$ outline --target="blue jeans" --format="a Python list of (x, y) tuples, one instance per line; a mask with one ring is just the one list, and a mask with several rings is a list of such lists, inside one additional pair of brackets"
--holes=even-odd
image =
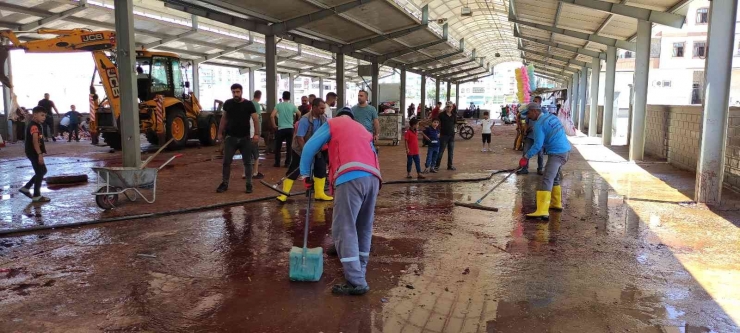
[(428, 149), (427, 157), (425, 163), (425, 168), (434, 167), (436, 162), (437, 157), (439, 154), (439, 147), (433, 147), (429, 146)]
[(416, 155), (407, 155), (407, 173), (411, 174), (410, 173), (412, 169), (412, 162), (415, 163), (417, 173), (421, 173), (420, 162), (420, 158), (418, 154)]

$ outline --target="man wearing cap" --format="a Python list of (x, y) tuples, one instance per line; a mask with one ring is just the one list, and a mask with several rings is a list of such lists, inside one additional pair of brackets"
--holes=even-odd
[(435, 170), (438, 171), (442, 162), (443, 156), (446, 149), (447, 153), (447, 170), (455, 171), (456, 169), (453, 164), (456, 128), (457, 114), (452, 109), (452, 103), (448, 101), (443, 113), (440, 113), (438, 117), (440, 124), (440, 135), (439, 140), (440, 146), (439, 153), (435, 165)]
[[(534, 135), (533, 131), (534, 125), (534, 121), (530, 119), (526, 116), (531, 108), (536, 108), (541, 111), (541, 97), (538, 96), (534, 98), (534, 102), (527, 105), (527, 109), (522, 112), (521, 116), (525, 118), (527, 126), (523, 147), (523, 156), (532, 146), (534, 142)], [(542, 151), (537, 152), (537, 172), (539, 175), (543, 175), (544, 159), (544, 155)], [(529, 160), (527, 160), (527, 165), (521, 168), (517, 173), (518, 175), (528, 174)]]
[[(323, 126), (319, 127), (305, 145), (301, 154), (300, 172), (305, 178), (311, 174), (311, 165), (315, 155), (327, 144), (329, 152), (329, 179), (335, 193), (333, 213), (332, 236), (344, 273), (347, 283), (342, 285), (335, 285), (332, 289), (333, 293), (343, 295), (362, 295), (370, 291), (365, 277), (368, 265), (376, 200), (382, 179), (377, 156), (373, 143), (373, 135), (355, 120), (351, 109), (346, 107)], [(310, 190), (314, 182), (306, 178), (306, 187)]]
[(538, 103), (530, 103), (527, 107), (527, 118), (534, 122), (533, 131), (534, 138), (533, 143), (525, 152), (519, 163), (520, 168), (526, 168), (529, 159), (543, 150), (549, 156), (544, 169), (544, 174), (537, 190), (537, 210), (533, 213), (525, 215), (529, 218), (540, 218), (545, 220), (549, 218), (549, 209), (562, 210), (562, 202), (560, 180), (561, 182), (561, 169), (568, 160), (571, 147), (562, 124), (556, 116), (548, 113), (542, 113)]

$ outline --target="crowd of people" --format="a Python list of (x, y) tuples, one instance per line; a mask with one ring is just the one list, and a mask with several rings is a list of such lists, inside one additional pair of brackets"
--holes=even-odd
[[(380, 129), (377, 109), (369, 103), (367, 91), (360, 90), (356, 106), (339, 109), (335, 117), (328, 117), (326, 113), (336, 103), (337, 95), (331, 92), (323, 99), (312, 95), (303, 97), (298, 107), (291, 102), (290, 92), (283, 92), (281, 100), (269, 114), (269, 127), (274, 133), (274, 167), (287, 167), (282, 183), (282, 192), (288, 194), (299, 179), (315, 200), (334, 201), (332, 233), (335, 248), (343, 267), (346, 283), (335, 285), (331, 292), (342, 295), (362, 295), (370, 291), (365, 276), (369, 259), (375, 203), (382, 180), (376, 145)], [(527, 174), (530, 157), (538, 156), (538, 174), (543, 175), (537, 194), (537, 210), (526, 217), (548, 218), (550, 209), (562, 209), (560, 182), (562, 168), (569, 158), (570, 145), (558, 118), (541, 110), (541, 99), (535, 98), (519, 116), (526, 117), (527, 132), (518, 174)], [(251, 100), (244, 98), (242, 86), (234, 83), (231, 87), (232, 98), (225, 102), (217, 139), (223, 146), (222, 180), (215, 192), (222, 193), (228, 191), (233, 160), (238, 150), (242, 155), (246, 193), (253, 193), (252, 180), (265, 177), (258, 171), (259, 159), (258, 143), (262, 133), (261, 91), (255, 91)], [(429, 115), (429, 125), (420, 131), (418, 116), (411, 117), (408, 128), (404, 135), (407, 160), (407, 178), (413, 178), (411, 172), (414, 166), (418, 179), (425, 179), (424, 173), (438, 173), (444, 157), (447, 151), (447, 170), (457, 170), (453, 164), (457, 118), (457, 109), (450, 101), (443, 107), (439, 101)], [(33, 110), (25, 130), (25, 152), (32, 165), (35, 175), (18, 191), (36, 202), (50, 202), (49, 198), (40, 195), (41, 182), (47, 171), (44, 160), (48, 138), (52, 110), (60, 114), (47, 94)], [(78, 140), (76, 130), (81, 124), (81, 116), (72, 105), (60, 125)], [(481, 120), (482, 130), (482, 152), (492, 151), (490, 146), (494, 122), (485, 111)], [(422, 171), (419, 141), (420, 135), (428, 150)], [(288, 200), (285, 194), (275, 198), (283, 204)], [(286, 147), (285, 161), (281, 164), (283, 143)], [(545, 166), (542, 157), (545, 151), (549, 156)]]

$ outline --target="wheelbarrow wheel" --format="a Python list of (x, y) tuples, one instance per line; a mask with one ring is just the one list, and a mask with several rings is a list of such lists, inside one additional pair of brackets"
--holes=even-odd
[(474, 135), (474, 131), (472, 127), (467, 125), (463, 125), (465, 126), (461, 126), (459, 133), (459, 134), (462, 138), (466, 140), (470, 140)]
[[(95, 196), (96, 203), (99, 207), (103, 209), (108, 210), (115, 207), (119, 199), (117, 194), (109, 194), (107, 195), (99, 194)], [(98, 193), (104, 193), (109, 192), (109, 189), (104, 187), (98, 190)]]

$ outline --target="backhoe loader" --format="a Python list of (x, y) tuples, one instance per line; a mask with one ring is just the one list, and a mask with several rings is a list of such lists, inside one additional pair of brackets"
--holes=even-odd
[(95, 63), (95, 70), (99, 75), (106, 97), (101, 101), (93, 86), (95, 73), (90, 86), (90, 109), (91, 129), (95, 138), (101, 132), (105, 141), (111, 148), (120, 150), (122, 145), (119, 126), (121, 112), (139, 111), (140, 130), (151, 144), (162, 144), (174, 138), (168, 149), (179, 149), (185, 146), (188, 139), (197, 138), (205, 145), (215, 145), (219, 126), (212, 112), (203, 111), (195, 95), (190, 92), (189, 85), (184, 79), (182, 62), (178, 55), (172, 53), (141, 50), (136, 50), (138, 101), (138, 110), (121, 110), (118, 69), (115, 63), (115, 51), (116, 43), (114, 31), (94, 31), (87, 29), (57, 30), (49, 29), (38, 29), (37, 34), (54, 34), (56, 38), (21, 42), (15, 33), (9, 30), (0, 31), (0, 38), (7, 38), (13, 45), (0, 46), (0, 81), (12, 88), (12, 80), (2, 71), (3, 65), (8, 56), (9, 50), (20, 49), (30, 53), (91, 52)]

